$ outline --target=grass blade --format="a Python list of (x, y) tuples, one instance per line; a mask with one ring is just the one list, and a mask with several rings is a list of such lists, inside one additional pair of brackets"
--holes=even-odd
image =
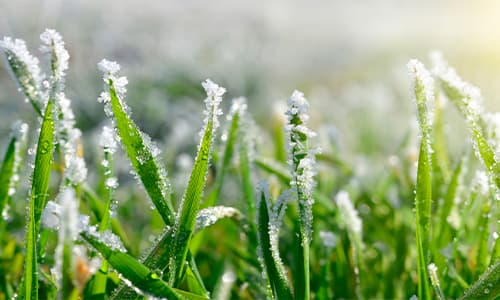
[(54, 125), (52, 113), (52, 109), (53, 101), (49, 100), (45, 111), (37, 146), (31, 193), (30, 197), (28, 225), (26, 235), (26, 251), (23, 288), (19, 295), (23, 299), (38, 299), (38, 279), (37, 252), (36, 247), (40, 222), (40, 217), (46, 202), (54, 148)]
[(486, 168), (493, 178), (496, 186), (500, 189), (500, 164), (496, 161), (494, 149), (489, 145), (482, 126), (484, 120), (481, 114), (482, 107), (481, 104), (482, 98), (478, 88), (464, 81), (458, 76), (453, 68), (448, 67), (440, 55), (436, 54), (433, 58), (436, 77), (439, 79), (440, 87), (448, 98), (453, 102), (465, 119), (470, 133), (474, 142), (474, 148), (476, 155), (483, 163)]
[(230, 112), (228, 115), (228, 119), (230, 122), (228, 131), (226, 135), (226, 141), (224, 149), (222, 156), (222, 160), (220, 165), (217, 169), (218, 171), (214, 186), (203, 205), (205, 207), (210, 207), (215, 205), (220, 195), (222, 188), (225, 176), (230, 165), (233, 155), (236, 141), (239, 130), (240, 123), (241, 105), (242, 98), (238, 98), (233, 100), (233, 104)]
[(431, 218), (432, 182), (431, 176), (432, 172), (431, 162), (432, 162), (431, 128), (432, 112), (429, 106), (432, 105), (434, 94), (434, 84), (431, 76), (422, 64), (415, 60), (411, 60), (408, 64), (408, 68), (413, 78), (413, 87), (414, 95), (417, 107), (417, 113), (422, 136), (420, 144), (417, 173), (415, 201), (416, 221), (416, 234), (418, 261), (418, 273), (419, 277), (418, 286), (418, 299), (430, 299), (431, 297), (427, 267), (429, 262), (430, 248)]
[(82, 237), (98, 251), (100, 252), (110, 265), (127, 279), (136, 287), (148, 294), (158, 297), (168, 297), (168, 299), (183, 299), (184, 297), (180, 295), (161, 279), (161, 275), (154, 272), (136, 260), (130, 255), (123, 253), (118, 250), (114, 250), (91, 235), (83, 232)]
[[(258, 237), (259, 245), (263, 260), (264, 267), (275, 299), (294, 299), (292, 293), (290, 286), (285, 273), (283, 264), (279, 258), (279, 253), (276, 253), (277, 249), (278, 236), (273, 236), (274, 241), (271, 240), (271, 233), (270, 206), (269, 208), (270, 203), (267, 198), (266, 192), (262, 191), (260, 195), (260, 199), (258, 203), (258, 212), (257, 216), (258, 230)], [(272, 247), (272, 243), (276, 243), (276, 247)]]
[(44, 97), (41, 89), (41, 85), (43, 78), (39, 66), (39, 61), (28, 52), (25, 41), (18, 39), (13, 40), (11, 37), (5, 37), (0, 42), (0, 50), (3, 50), (7, 62), (13, 78), (17, 83), (20, 88), (39, 116), (43, 116), (42, 111), (44, 104)]
[(500, 294), (500, 262), (498, 262), (493, 265), (468, 289), (460, 299), (462, 300), (483, 299), (493, 299), (497, 298)]
[(19, 121), (14, 124), (11, 135), (11, 138), (6, 151), (0, 170), (0, 214), (2, 213), (8, 204), (8, 199), (14, 194), (16, 190), (18, 174), (20, 170), (24, 156), (24, 152), (26, 145), (26, 138), (28, 129), (28, 125)]
[(139, 177), (152, 201), (164, 221), (168, 225), (174, 224), (174, 211), (170, 200), (171, 190), (170, 184), (166, 176), (166, 172), (157, 160), (160, 151), (154, 146), (146, 135), (140, 131), (136, 124), (131, 120), (127, 112), (129, 109), (122, 100), (124, 96), (126, 80), (124, 77), (116, 78), (115, 73), (119, 70), (119, 66), (115, 63), (104, 60), (99, 64), (99, 68), (104, 72), (104, 79), (110, 92), (101, 94), (100, 101), (104, 102), (105, 106), (105, 111), (109, 117), (114, 116), (114, 124), (119, 133), (124, 148), (135, 171)]
[(288, 122), (286, 129), (288, 133), (289, 165), (290, 163), (292, 178), (290, 184), (295, 191), (297, 195), (299, 211), (299, 235), (300, 241), (299, 246), (301, 267), (299, 271), (303, 280), (298, 281), (295, 290), (295, 295), (297, 299), (310, 299), (310, 245), (312, 238), (312, 227), (313, 217), (312, 208), (314, 201), (313, 195), (315, 168), (315, 156), (317, 151), (309, 148), (308, 139), (317, 135), (305, 126), (309, 117), (307, 113), (309, 105), (302, 92), (295, 91), (290, 98), (287, 112)]
[(206, 180), (212, 145), (215, 131), (218, 126), (217, 116), (222, 113), (218, 107), (226, 90), (207, 79), (203, 84), (208, 96), (205, 101), (207, 105), (207, 110), (205, 113), (207, 116), (206, 122), (202, 137), (187, 188), (184, 194), (177, 220), (175, 226), (175, 234), (173, 248), (171, 254), (170, 271), (169, 269), (170, 277), (169, 283), (174, 286), (178, 285), (180, 280), (190, 241), (195, 227), (196, 217), (200, 204)]

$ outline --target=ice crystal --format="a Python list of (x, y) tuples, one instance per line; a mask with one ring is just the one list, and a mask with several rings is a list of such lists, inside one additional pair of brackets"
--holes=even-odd
[(200, 210), (197, 215), (196, 220), (196, 224), (195, 226), (196, 230), (201, 230), (201, 229), (212, 225), (216, 223), (219, 219), (226, 218), (236, 218), (237, 220), (242, 217), (240, 212), (236, 209), (231, 207), (221, 206), (215, 206)]
[(111, 178), (107, 178), (105, 183), (106, 187), (112, 189), (116, 189), (118, 186), (118, 181), (116, 177), (109, 177)]
[(100, 242), (104, 244), (108, 247), (113, 250), (117, 250), (121, 252), (127, 252), (123, 245), (119, 237), (114, 234), (109, 230), (103, 231), (104, 232), (98, 231), (98, 226), (90, 225), (89, 220), (89, 216), (84, 215), (80, 215), (78, 220), (79, 224), (78, 226), (79, 232), (90, 236)]
[(86, 178), (87, 174), (87, 170), (84, 159), (75, 155), (71, 156), (67, 156), (66, 159), (66, 165), (65, 176), (68, 181), (72, 183), (77, 184), (82, 183)]
[(107, 126), (103, 126), (102, 133), (99, 141), (99, 145), (104, 148), (104, 151), (106, 151), (110, 153), (114, 153), (116, 151), (117, 145), (116, 139), (116, 135), (113, 129)]
[[(280, 256), (279, 247), (279, 234), (286, 206), (286, 204), (290, 199), (291, 193), (292, 192), (288, 191), (282, 194), (282, 195), (275, 205), (272, 204), (268, 183), (264, 181), (260, 181), (258, 186), (259, 196), (259, 200), (262, 194), (265, 200), (269, 217), (269, 221), (268, 228), (271, 250), (271, 254), (279, 269), (280, 276), (285, 276), (286, 273), (284, 265)], [(256, 203), (260, 206), (261, 204), (261, 200)], [(257, 207), (257, 211), (259, 212), (261, 208)], [(261, 249), (260, 251), (259, 251), (262, 256)]]
[(112, 89), (115, 91), (121, 106), (128, 115), (130, 113), (130, 109), (123, 100), (127, 91), (126, 88), (128, 81), (126, 77), (117, 77), (117, 73), (119, 72), (121, 68), (119, 64), (113, 61), (104, 59), (97, 64), (99, 69), (103, 74), (103, 80), (105, 83), (105, 91), (101, 93), (98, 99), (98, 102), (103, 103), (105, 112), (108, 117), (112, 118), (113, 112), (111, 107), (111, 103), (110, 90)]
[(206, 79), (202, 84), (203, 88), (204, 88), (207, 95), (205, 102), (206, 108), (204, 112), (205, 117), (204, 122), (204, 126), (200, 132), (200, 136), (202, 136), (209, 121), (213, 121), (213, 133), (219, 126), (218, 116), (222, 114), (222, 110), (219, 107), (222, 101), (222, 97), (226, 91), (226, 89), (220, 86), (209, 79)]
[(40, 50), (44, 53), (50, 55), (51, 59), (52, 75), (51, 79), (53, 86), (53, 90), (59, 91), (64, 88), (64, 81), (65, 73), (68, 68), (69, 53), (64, 46), (64, 42), (61, 35), (56, 31), (52, 29), (46, 29), (40, 36), (42, 43)]
[(432, 152), (431, 145), (431, 139), (430, 135), (433, 119), (433, 108), (435, 100), (434, 93), (434, 80), (429, 72), (422, 63), (415, 59), (411, 59), (407, 65), (410, 76), (412, 79), (412, 94), (417, 107), (417, 114), (423, 138), (428, 149), (428, 153)]
[(41, 220), (43, 225), (48, 228), (55, 230), (58, 230), (60, 226), (61, 206), (57, 203), (52, 201), (48, 201), (42, 213)]
[(292, 175), (291, 185), (296, 188), (298, 198), (299, 202), (300, 218), (302, 225), (305, 229), (305, 242), (309, 243), (312, 231), (312, 206), (314, 202), (312, 193), (315, 185), (316, 163), (315, 156), (320, 149), (311, 149), (308, 144), (308, 139), (317, 135), (306, 126), (309, 117), (307, 113), (309, 105), (302, 92), (294, 91), (288, 102), (288, 108), (286, 114), (288, 122), (285, 128), (289, 137), (289, 141), (287, 144), (289, 155), (289, 163), (291, 167)]

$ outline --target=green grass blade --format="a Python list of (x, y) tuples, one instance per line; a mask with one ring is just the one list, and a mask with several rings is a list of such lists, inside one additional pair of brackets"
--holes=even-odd
[(14, 174), (15, 151), (15, 147), (16, 139), (14, 136), (9, 143), (2, 164), (0, 171), (0, 213), (2, 213), (7, 204), (9, 196), (9, 191), (11, 184), (11, 179)]
[(170, 271), (169, 269), (170, 276), (169, 283), (174, 286), (178, 285), (180, 280), (189, 245), (195, 226), (196, 219), (206, 181), (212, 145), (216, 129), (218, 126), (217, 116), (221, 113), (218, 106), (226, 89), (220, 87), (209, 80), (203, 83), (208, 96), (206, 100), (207, 108), (206, 114), (207, 118), (202, 138), (200, 143), (186, 191), (185, 191), (178, 216), (175, 226), (175, 237), (171, 254)]
[[(171, 227), (170, 227), (163, 232), (158, 240), (151, 248), (145, 256), (141, 261), (145, 266), (151, 269), (158, 270), (164, 270), (167, 266), (169, 262), (170, 258), (170, 253), (172, 245), (173, 239), (173, 231)], [(128, 299), (134, 296), (135, 292), (131, 288), (126, 285), (121, 285), (112, 296), (111, 299)]]
[(289, 100), (288, 109), (286, 113), (288, 120), (286, 127), (288, 134), (289, 163), (292, 177), (290, 184), (295, 191), (297, 196), (299, 211), (299, 216), (298, 220), (299, 230), (298, 234), (301, 242), (298, 244), (301, 258), (299, 261), (302, 265), (299, 270), (302, 280), (296, 281), (295, 292), (296, 299), (310, 299), (310, 246), (312, 238), (313, 213), (312, 209), (314, 201), (313, 192), (315, 184), (314, 177), (316, 172), (315, 168), (316, 162), (315, 157), (317, 150), (314, 150), (309, 147), (309, 139), (317, 135), (305, 126), (308, 119), (307, 111), (309, 105), (302, 92), (294, 91)]
[(239, 126), (240, 114), (238, 110), (234, 112), (229, 114), (230, 124), (226, 139), (227, 139), (225, 145), (220, 166), (219, 166), (214, 186), (203, 205), (205, 207), (210, 207), (216, 204), (221, 192), (225, 176), (230, 165), (233, 156), (237, 135), (239, 131)]
[(428, 72), (422, 64), (415, 60), (413, 60), (408, 63), (409, 70), (413, 77), (414, 85), (413, 90), (417, 108), (417, 113), (422, 135), (419, 154), (417, 172), (415, 201), (416, 221), (416, 234), (418, 261), (418, 295), (419, 299), (431, 299), (431, 292), (427, 268), (430, 257), (431, 212), (432, 190), (432, 174), (431, 157), (432, 153), (431, 136), (431, 116), (430, 105), (432, 105), (434, 93), (434, 84), (432, 78)]
[(161, 168), (156, 161), (151, 149), (144, 140), (144, 136), (133, 121), (129, 118), (127, 114), (124, 110), (113, 86), (113, 82), (110, 82), (110, 89), (111, 105), (116, 121), (116, 127), (120, 135), (121, 141), (130, 160), (134, 169), (138, 175), (152, 201), (166, 224), (170, 225), (173, 224), (174, 218), (173, 208), (170, 199), (170, 185), (162, 173)]
[(188, 252), (187, 258), (188, 266), (186, 274), (187, 282), (190, 291), (197, 295), (208, 298), (209, 293), (206, 288), (204, 284), (200, 274), (193, 256)]
[(435, 72), (436, 76), (439, 80), (440, 86), (448, 98), (453, 102), (465, 119), (470, 133), (474, 142), (474, 146), (476, 154), (493, 178), (497, 188), (500, 188), (500, 165), (495, 158), (495, 152), (488, 142), (481, 124), (484, 124), (484, 120), (481, 114), (481, 103), (482, 99), (478, 88), (462, 80), (456, 73), (454, 69), (446, 65), (446, 64), (440, 55), (434, 57)]
[(469, 289), (465, 291), (464, 295), (460, 298), (461, 300), (496, 299), (500, 294), (500, 262), (497, 262), (488, 269)]
[(455, 168), (452, 175), (449, 183), (443, 200), (443, 205), (438, 208), (439, 218), (437, 225), (437, 248), (439, 249), (444, 246), (447, 242), (448, 235), (445, 234), (448, 223), (447, 219), (451, 212), (453, 207), (460, 183), (462, 172), (463, 160), (461, 160)]
[(258, 209), (258, 237), (259, 245), (262, 255), (265, 270), (275, 299), (294, 299), (292, 293), (290, 286), (285, 273), (284, 272), (284, 267), (280, 261), (276, 261), (275, 256), (279, 256), (279, 252), (273, 255), (272, 251), (270, 229), (270, 216), (266, 192), (262, 191), (259, 202)]
[(17, 180), (24, 156), (24, 152), (26, 147), (26, 138), (28, 129), (28, 125), (19, 121), (13, 125), (11, 136), (0, 170), (0, 214), (4, 211), (10, 197), (16, 192)]
[(118, 250), (114, 250), (91, 235), (84, 232), (80, 235), (102, 255), (114, 269), (127, 279), (136, 287), (148, 294), (158, 297), (168, 297), (168, 299), (184, 299), (184, 297), (179, 294), (174, 290), (165, 282), (161, 279), (161, 275), (154, 272), (139, 262), (131, 256)]
[(29, 212), (28, 225), (26, 235), (26, 250), (25, 265), (23, 279), (23, 289), (20, 293), (21, 299), (38, 299), (38, 277), (37, 254), (36, 246), (38, 237), (38, 232), (40, 224), (40, 217), (46, 202), (54, 148), (54, 126), (52, 114), (52, 107), (53, 103), (50, 99), (47, 105), (42, 123), (36, 151), (34, 172), (29, 206)]
[[(95, 191), (93, 191), (91, 187), (86, 184), (82, 185), (83, 196), (88, 202), (90, 208), (94, 214), (97, 220), (101, 222), (105, 214), (105, 205), (103, 200), (99, 198)], [(119, 236), (121, 240), (128, 252), (133, 252), (131, 244), (128, 237), (120, 223), (117, 219), (114, 218), (110, 220), (112, 232), (118, 236)]]

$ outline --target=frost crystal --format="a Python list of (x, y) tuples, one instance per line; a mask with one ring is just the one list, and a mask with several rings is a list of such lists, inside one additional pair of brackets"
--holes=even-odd
[(242, 217), (240, 212), (236, 209), (231, 207), (221, 206), (213, 206), (215, 207), (210, 207), (199, 211), (196, 218), (196, 224), (195, 226), (196, 230), (201, 230), (201, 229), (212, 225), (216, 223), (219, 219), (226, 218), (236, 218), (238, 221)]
[(300, 217), (301, 224), (305, 228), (304, 237), (308, 244), (311, 238), (312, 224), (312, 206), (314, 202), (312, 194), (315, 184), (314, 177), (316, 173), (316, 163), (315, 156), (319, 151), (319, 149), (310, 149), (308, 143), (308, 139), (317, 135), (314, 132), (307, 128), (306, 124), (309, 118), (307, 112), (309, 105), (302, 92), (294, 91), (288, 102), (288, 108), (285, 114), (288, 119), (288, 123), (285, 128), (289, 137), (289, 142), (287, 145), (289, 152), (289, 161), (292, 171), (292, 176), (291, 185), (296, 188), (299, 203)]
[(75, 155), (74, 156), (70, 156), (66, 157), (66, 165), (65, 176), (68, 181), (72, 183), (77, 184), (82, 183), (86, 178), (87, 174), (87, 170), (84, 159)]
[[(437, 292), (441, 294), (442, 293), (440, 289), (440, 283), (438, 274), (438, 270), (437, 266), (433, 263), (430, 263), (427, 268), (428, 270), (430, 280), (432, 285), (436, 290)], [(439, 299), (443, 299), (445, 298), (441, 296)]]
[(338, 207), (346, 226), (348, 231), (352, 231), (355, 234), (361, 236), (362, 232), (362, 222), (359, 216), (357, 211), (354, 207), (351, 201), (348, 193), (344, 191), (340, 191), (336, 197), (336, 203)]
[(46, 99), (41, 90), (41, 86), (43, 79), (40, 69), (38, 59), (31, 55), (27, 49), (25, 41), (18, 39), (13, 40), (11, 37), (4, 37), (0, 42), (0, 49), (4, 52), (11, 71), (14, 78), (27, 98), (35, 107), (40, 113), (45, 105)]
[(65, 73), (68, 68), (69, 53), (64, 46), (64, 42), (61, 35), (56, 31), (52, 29), (46, 29), (40, 36), (42, 43), (40, 48), (41, 52), (48, 54), (51, 58), (51, 65), (53, 74), (51, 79), (53, 86), (54, 90), (62, 90), (64, 87), (64, 81)]
[(113, 250), (117, 250), (121, 252), (127, 252), (123, 245), (119, 237), (114, 234), (109, 230), (102, 232), (98, 231), (97, 227), (89, 224), (89, 216), (84, 215), (80, 215), (78, 219), (78, 229), (80, 233), (86, 234), (94, 238), (100, 242), (104, 244)]
[(222, 114), (222, 110), (218, 107), (222, 101), (222, 97), (226, 91), (226, 89), (220, 86), (213, 82), (209, 79), (207, 79), (201, 84), (205, 90), (207, 97), (205, 100), (206, 108), (204, 112), (205, 117), (204, 122), (204, 126), (200, 132), (200, 136), (202, 136), (209, 121), (213, 121), (213, 133), (219, 126), (218, 116)]
[[(279, 269), (279, 275), (285, 277), (286, 272), (284, 265), (280, 256), (279, 247), (279, 234), (282, 222), (283, 217), (285, 212), (287, 202), (291, 200), (292, 193), (289, 190), (284, 192), (278, 200), (274, 206), (270, 197), (269, 186), (267, 182), (261, 181), (258, 186), (259, 195), (264, 195), (267, 207), (269, 218), (268, 230), (269, 234), (271, 255), (272, 255), (274, 260), (277, 264)], [(259, 254), (262, 258), (262, 250), (259, 250)], [(256, 203), (260, 206), (261, 204), (261, 200)], [(259, 207), (257, 207), (257, 211), (261, 211)], [(259, 248), (262, 243), (263, 242), (259, 242)], [(260, 199), (261, 196), (257, 197)]]
[(116, 177), (109, 177), (111, 178), (107, 178), (105, 183), (106, 187), (112, 189), (116, 189), (118, 186), (118, 181)]
[(431, 145), (431, 139), (430, 135), (433, 119), (434, 93), (434, 80), (429, 72), (422, 63), (415, 59), (413, 59), (408, 62), (407, 66), (411, 77), (413, 86), (412, 89), (412, 94), (417, 107), (417, 113), (422, 134), (422, 136), (428, 148), (428, 153), (432, 152)]
[(113, 129), (107, 126), (104, 126), (102, 132), (101, 137), (99, 141), (99, 145), (104, 148), (104, 150), (110, 152), (108, 153), (113, 153), (116, 151), (117, 145), (116, 139), (115, 137), (116, 135)]
[(42, 224), (46, 227), (54, 230), (58, 230), (60, 226), (61, 208), (59, 204), (52, 201), (48, 201), (42, 213), (41, 220)]
[(99, 69), (103, 74), (103, 80), (105, 83), (105, 90), (99, 97), (97, 101), (104, 104), (104, 110), (106, 115), (111, 118), (113, 117), (113, 113), (112, 109), (111, 104), (110, 90), (113, 89), (115, 91), (121, 106), (128, 115), (130, 113), (130, 109), (123, 100), (127, 91), (126, 88), (128, 81), (126, 77), (117, 77), (117, 74), (121, 69), (119, 64), (113, 61), (104, 59), (97, 64)]

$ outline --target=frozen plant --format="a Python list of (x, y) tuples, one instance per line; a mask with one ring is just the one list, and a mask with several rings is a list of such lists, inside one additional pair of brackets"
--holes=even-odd
[(0, 42), (0, 48), (4, 53), (10, 70), (20, 89), (26, 97), (26, 101), (31, 103), (39, 115), (41, 116), (47, 100), (42, 90), (42, 83), (44, 79), (39, 66), (39, 60), (30, 54), (27, 48), (25, 41), (20, 39), (13, 39), (10, 37), (4, 37)]

